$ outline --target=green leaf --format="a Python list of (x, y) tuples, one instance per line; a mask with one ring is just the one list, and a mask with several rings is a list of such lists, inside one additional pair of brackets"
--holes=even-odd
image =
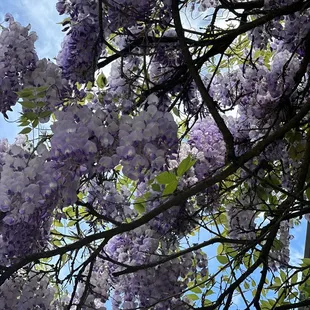
[(94, 97), (95, 96), (91, 93), (88, 93), (85, 98), (87, 100), (92, 100)]
[(76, 223), (77, 222), (72, 220), (70, 221), (66, 224), (66, 227), (71, 227), (75, 225)]
[(174, 181), (170, 183), (166, 185), (166, 186), (163, 192), (163, 196), (169, 195), (175, 192), (175, 191), (177, 187), (178, 183), (177, 181)]
[(21, 123), (17, 126), (23, 127), (27, 126), (31, 123), (28, 121), (22, 121), (24, 122), (19, 122)]
[(310, 200), (310, 188), (309, 186), (306, 190), (306, 195), (308, 200)]
[(178, 167), (177, 172), (177, 174), (180, 178), (185, 173), (195, 164), (196, 160), (192, 160), (190, 156), (190, 154), (188, 157), (183, 160), (182, 161)]
[(244, 282), (244, 287), (247, 291), (250, 287), (250, 286), (248, 282)]
[(219, 224), (223, 225), (227, 225), (228, 222), (227, 219), (226, 213), (221, 213), (217, 218)]
[(198, 300), (199, 300), (199, 297), (195, 294), (190, 294), (186, 295), (186, 297), (193, 301)]
[[(310, 265), (310, 258), (305, 258), (301, 259), (302, 261), (302, 262), (301, 266), (304, 267), (309, 267)], [(305, 271), (304, 269), (303, 273)]]
[(53, 226), (58, 227), (64, 227), (62, 223), (60, 221), (56, 220), (53, 221)]
[(19, 103), (25, 108), (27, 108), (31, 109), (36, 107), (36, 103), (32, 101), (23, 101)]
[(37, 120), (36, 118), (32, 123), (32, 127), (35, 128), (36, 128), (39, 122), (38, 118)]
[(289, 156), (293, 159), (296, 159), (297, 156), (297, 152), (295, 147), (293, 146), (291, 146), (288, 151)]
[(31, 88), (25, 88), (21, 90), (22, 91), (17, 92), (18, 96), (22, 98), (24, 98), (29, 97), (33, 95), (33, 89)]
[(121, 171), (122, 167), (120, 164), (118, 165), (113, 169), (116, 171)]
[(44, 92), (50, 87), (48, 86), (41, 86), (39, 87), (35, 87), (35, 90), (38, 92)]
[(265, 201), (268, 199), (268, 194), (262, 187), (258, 186), (257, 189), (257, 194), (259, 198)]
[(72, 206), (67, 207), (63, 208), (63, 212), (70, 218), (75, 218), (75, 211)]
[(223, 254), (224, 249), (223, 244), (219, 244), (219, 246), (217, 248), (217, 254), (219, 255)]
[(286, 273), (282, 270), (280, 270), (280, 276), (282, 281), (285, 282), (287, 278), (287, 277)]
[(267, 301), (263, 300), (261, 302), (261, 309), (263, 310), (267, 310), (272, 308), (272, 307)]
[(51, 111), (42, 111), (44, 112), (40, 112), (38, 116), (41, 118), (45, 118), (49, 116), (54, 112)]
[(93, 85), (92, 86), (92, 82), (88, 81), (90, 82), (87, 82), (86, 87), (87, 90), (91, 90)]
[(179, 108), (178, 110), (175, 106), (172, 110), (174, 114), (178, 117), (180, 117)]
[(44, 92), (39, 92), (35, 94), (35, 98), (44, 98), (46, 95), (46, 93)]
[(283, 248), (283, 244), (280, 240), (276, 239), (274, 239), (272, 247), (276, 250), (281, 250)]
[(82, 200), (84, 196), (83, 192), (79, 192), (77, 195), (77, 197), (81, 200)]
[(70, 18), (68, 17), (64, 19), (62, 19), (64, 20), (55, 24), (59, 24), (63, 25), (65, 23), (70, 22)]
[(161, 188), (159, 184), (152, 184), (152, 190), (158, 192), (162, 191), (161, 190)]
[(214, 292), (214, 291), (210, 289), (211, 290), (209, 290), (203, 295), (208, 296), (209, 296), (215, 293)]
[(67, 255), (66, 253), (62, 255), (61, 258), (62, 263), (65, 264), (67, 262), (68, 258), (68, 253)]
[(26, 112), (22, 114), (24, 115), (23, 116), (28, 120), (31, 120), (32, 121), (38, 118), (38, 115), (36, 113), (32, 112)]
[[(279, 302), (280, 306), (286, 297), (286, 290), (284, 288), (280, 288), (278, 292), (278, 294)], [(273, 301), (273, 303), (272, 306), (274, 303)]]
[(191, 291), (198, 294), (202, 293), (202, 291), (199, 287), (195, 287), (191, 289)]
[(104, 74), (102, 72), (98, 77), (96, 81), (97, 86), (102, 89), (103, 88), (106, 86), (107, 82), (107, 80)]
[(216, 257), (219, 262), (224, 265), (228, 263), (229, 261), (227, 257), (222, 255), (217, 255)]
[(61, 246), (63, 245), (61, 241), (57, 240), (53, 240), (52, 242), (55, 246), (59, 247), (63, 247)]
[(298, 273), (296, 272), (291, 278), (291, 283), (294, 284), (297, 282), (298, 278)]
[(167, 184), (175, 182), (177, 182), (177, 180), (176, 175), (170, 172), (164, 171), (166, 172), (163, 172), (156, 177), (157, 180), (159, 184)]
[(25, 128), (18, 133), (20, 134), (27, 134), (31, 132), (33, 130), (29, 127), (27, 127)]
[(204, 306), (208, 306), (213, 304), (213, 302), (208, 299), (205, 299), (204, 302)]
[(135, 203), (134, 205), (134, 209), (140, 214), (144, 213), (145, 212), (145, 208), (144, 204), (140, 203)]

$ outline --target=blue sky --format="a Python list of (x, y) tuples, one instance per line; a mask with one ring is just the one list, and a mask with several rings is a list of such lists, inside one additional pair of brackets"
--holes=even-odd
[[(63, 16), (59, 16), (55, 8), (56, 0), (2, 0), (0, 3), (0, 23), (2, 23), (4, 19), (4, 15), (8, 12), (14, 16), (15, 20), (25, 26), (30, 23), (32, 28), (31, 30), (36, 32), (39, 38), (36, 44), (37, 52), (40, 58), (54, 58), (57, 54), (60, 48), (62, 39), (64, 34), (61, 30), (61, 25), (56, 23), (63, 20)], [(295, 238), (291, 241), (291, 264), (299, 264), (299, 259), (303, 257), (304, 245), (305, 241), (306, 225), (303, 220), (303, 224), (293, 229), (292, 232)], [(0, 138), (7, 138), (11, 142), (13, 142), (15, 137), (20, 130), (15, 123), (5, 121), (2, 115), (0, 115)], [(207, 251), (210, 259), (216, 255), (216, 247), (210, 247)], [(217, 270), (216, 258), (210, 261), (210, 268), (212, 272)], [(18, 112), (16, 111), (13, 113), (9, 113), (10, 121), (18, 119)], [(202, 233), (198, 241), (204, 241), (206, 235)], [(191, 27), (197, 26), (197, 19), (191, 23)], [(237, 300), (235, 302), (237, 305)]]

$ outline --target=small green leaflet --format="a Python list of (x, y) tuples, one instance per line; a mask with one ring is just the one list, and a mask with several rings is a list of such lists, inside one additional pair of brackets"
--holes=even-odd
[(134, 205), (134, 209), (140, 214), (144, 213), (145, 211), (145, 206), (141, 203), (135, 203)]
[(173, 193), (176, 190), (178, 183), (177, 181), (174, 181), (170, 183), (166, 185), (166, 186), (163, 192), (163, 196), (169, 195)]
[(179, 111), (175, 106), (172, 110), (174, 114), (178, 117), (180, 117), (180, 115)]
[(199, 287), (195, 287), (191, 289), (191, 291), (198, 294), (202, 293), (202, 291)]
[(107, 82), (107, 80), (104, 74), (101, 73), (98, 77), (96, 81), (97, 86), (102, 89), (106, 86)]
[(272, 247), (276, 250), (280, 250), (282, 249), (284, 245), (283, 244), (280, 240), (276, 239), (274, 239)]
[(25, 128), (18, 133), (20, 134), (26, 134), (30, 133), (32, 129), (29, 127), (27, 127)]
[(23, 107), (31, 109), (36, 107), (36, 103), (33, 101), (21, 101), (20, 103)]
[(198, 300), (199, 300), (199, 297), (195, 294), (189, 294), (184, 296), (186, 296), (186, 297), (193, 301)]
[(149, 191), (142, 196), (137, 198), (134, 203), (134, 209), (140, 214), (141, 214), (145, 213), (146, 207), (146, 202), (150, 195)]
[(62, 223), (60, 221), (56, 220), (53, 221), (53, 226), (56, 227), (64, 227)]
[(163, 172), (156, 177), (157, 182), (160, 184), (166, 185), (165, 186), (165, 188), (163, 192), (163, 196), (166, 196), (171, 194), (177, 189), (178, 181), (177, 177), (174, 173), (166, 171), (164, 172)]
[(190, 154), (188, 157), (183, 160), (182, 161), (179, 166), (177, 170), (177, 176), (181, 177), (182, 176), (195, 164), (196, 160), (192, 160), (190, 156)]
[(217, 257), (216, 255), (217, 260), (222, 264), (224, 265), (228, 263), (228, 258), (227, 257), (222, 255), (218, 255)]
[(38, 118), (38, 115), (36, 113), (32, 112), (26, 112), (22, 114), (25, 118), (26, 120), (30, 120), (32, 121)]
[(42, 111), (44, 112), (40, 112), (38, 116), (41, 118), (44, 118), (49, 116), (54, 112), (50, 111)]
[(302, 260), (301, 258), (302, 262), (301, 266), (304, 267), (310, 266), (310, 258), (303, 258)]
[(158, 192), (162, 191), (161, 190), (160, 185), (156, 183), (151, 185), (152, 186), (152, 190)]
[(17, 93), (19, 97), (24, 98), (30, 97), (33, 96), (33, 88), (25, 88), (23, 89), (20, 91), (15, 93)]
[(70, 22), (70, 18), (69, 17), (64, 19), (60, 22), (56, 23), (57, 24), (61, 24), (62, 25), (67, 23)]
[(250, 286), (248, 282), (244, 282), (244, 287), (247, 291), (250, 287)]
[(170, 172), (164, 171), (166, 172), (163, 172), (156, 177), (157, 180), (159, 184), (169, 184), (175, 182), (177, 182), (177, 178), (176, 175)]
[[(308, 187), (306, 190), (306, 195), (308, 200), (310, 200), (310, 187)], [(309, 186), (309, 184), (307, 185)]]

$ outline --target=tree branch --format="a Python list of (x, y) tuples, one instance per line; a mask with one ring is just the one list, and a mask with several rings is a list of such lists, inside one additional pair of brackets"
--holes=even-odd
[(216, 107), (215, 103), (205, 87), (198, 71), (194, 63), (187, 46), (181, 21), (179, 13), (178, 0), (172, 0), (172, 13), (175, 25), (176, 30), (185, 62), (192, 77), (195, 82), (204, 102), (221, 132), (223, 136), (226, 146), (226, 152), (227, 161), (233, 160), (235, 158), (234, 145), (234, 141), (233, 137), (231, 133), (227, 127), (223, 119), (220, 115)]

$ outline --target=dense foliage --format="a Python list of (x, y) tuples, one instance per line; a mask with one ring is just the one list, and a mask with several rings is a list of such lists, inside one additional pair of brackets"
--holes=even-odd
[[(63, 20), (64, 41), (55, 62), (38, 58), (35, 48), (36, 34), (7, 14), (0, 33), (0, 110), (5, 118), (16, 104), (23, 106), (20, 118), (21, 134), (13, 145), (0, 139), (0, 309), (209, 309), (291, 309), (310, 304), (310, 259), (305, 258), (300, 265), (290, 262), (290, 243), (296, 226), (310, 214), (310, 130), (309, 126), (310, 106), (310, 2), (306, 0), (257, 0), (245, 1), (223, 0), (58, 0), (56, 7)], [(194, 20), (197, 28), (187, 24)]]

